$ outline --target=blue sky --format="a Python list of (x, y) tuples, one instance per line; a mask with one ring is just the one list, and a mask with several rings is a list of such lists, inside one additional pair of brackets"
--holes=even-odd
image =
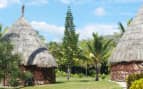
[(53, 41), (61, 41), (64, 31), (65, 18), (68, 5), (70, 5), (72, 9), (72, 11), (74, 18), (74, 22), (76, 26), (76, 30), (80, 35), (80, 39), (88, 39), (92, 37), (92, 32), (97, 32), (101, 35), (105, 35), (112, 34), (118, 31), (118, 27), (117, 24), (119, 21), (124, 23), (125, 24), (130, 18), (134, 17), (141, 6), (143, 6), (143, 0), (0, 0), (0, 22), (4, 27), (8, 26), (10, 27), (21, 15), (21, 7), (24, 2), (25, 6), (25, 17), (32, 26), (42, 35), (46, 38), (48, 42)]

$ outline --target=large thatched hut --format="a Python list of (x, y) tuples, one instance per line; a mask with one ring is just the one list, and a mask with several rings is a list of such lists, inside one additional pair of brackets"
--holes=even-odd
[(131, 23), (127, 28), (125, 33), (124, 34), (121, 38), (117, 46), (113, 52), (113, 53), (110, 58), (109, 61), (111, 65), (111, 79), (117, 81), (125, 81), (126, 77), (130, 74), (136, 73), (140, 73), (143, 72), (143, 6), (139, 11), (137, 15), (136, 15)]
[(4, 38), (6, 40), (10, 40), (14, 47), (14, 48), (13, 52), (16, 53), (20, 54), (22, 58), (20, 66), (20, 68), (22, 72), (29, 71), (33, 74), (34, 83), (37, 84), (42, 84), (51, 83), (55, 82), (55, 71), (54, 71), (56, 66), (56, 62), (52, 55), (49, 53), (44, 43), (42, 42), (37, 33), (27, 21), (24, 17), (24, 5), (22, 8), (22, 15), (11, 27), (5, 35)]

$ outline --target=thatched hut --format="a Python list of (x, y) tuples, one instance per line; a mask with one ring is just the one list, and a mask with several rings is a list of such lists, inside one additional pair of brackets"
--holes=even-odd
[(141, 8), (138, 13), (134, 18), (130, 25), (127, 27), (126, 31), (122, 37), (121, 38), (117, 46), (113, 52), (113, 53), (110, 58), (109, 61), (111, 65), (111, 79), (117, 81), (125, 81), (126, 77), (130, 74), (136, 73), (140, 73), (143, 72), (143, 8)]
[(37, 84), (42, 84), (51, 83), (55, 82), (55, 70), (54, 72), (56, 65), (57, 65), (55, 60), (51, 54), (48, 51), (44, 43), (42, 42), (37, 33), (27, 21), (24, 17), (24, 5), (22, 8), (22, 15), (12, 26), (5, 35), (4, 38), (6, 40), (10, 40), (14, 47), (14, 48), (13, 52), (16, 53), (20, 54), (22, 58), (20, 66), (20, 68), (22, 72), (29, 71), (33, 74), (34, 83)]

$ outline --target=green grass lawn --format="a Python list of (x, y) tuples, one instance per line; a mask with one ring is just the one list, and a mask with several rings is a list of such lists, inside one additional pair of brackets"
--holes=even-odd
[(108, 77), (107, 79), (98, 81), (99, 82), (94, 81), (94, 78), (89, 77), (79, 78), (72, 78), (68, 81), (67, 82), (66, 78), (62, 77), (58, 77), (57, 79), (57, 83), (53, 84), (42, 85), (29, 87), (21, 88), (24, 89), (122, 89), (120, 86), (115, 83), (108, 80)]

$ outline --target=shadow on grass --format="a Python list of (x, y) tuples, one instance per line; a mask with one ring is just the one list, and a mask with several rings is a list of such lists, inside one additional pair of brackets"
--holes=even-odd
[(19, 88), (12, 88), (8, 87), (10, 88), (0, 88), (1, 89), (21, 89)]
[(78, 82), (90, 82), (90, 80), (81, 80)]
[(52, 84), (59, 84), (66, 83), (62, 81), (58, 81)]

